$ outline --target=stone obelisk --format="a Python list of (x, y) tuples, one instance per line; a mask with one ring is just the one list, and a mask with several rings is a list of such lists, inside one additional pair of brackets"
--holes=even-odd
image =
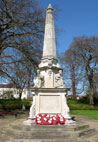
[(43, 54), (43, 58), (52, 58), (56, 59), (56, 47), (55, 36), (54, 21), (53, 14), (53, 10), (50, 4), (49, 5), (47, 11), (46, 17), (45, 28), (44, 41)]
[(54, 23), (53, 10), (50, 4), (49, 5), (47, 9), (46, 16), (45, 29), (44, 40), (43, 53), (42, 57), (41, 62), (39, 65), (39, 69), (41, 72), (41, 73), (44, 77), (44, 88), (54, 88), (56, 87), (55, 80), (55, 72), (58, 72), (56, 71), (61, 70), (60, 66), (57, 62), (56, 53), (56, 48), (55, 33)]
[(67, 106), (66, 97), (65, 98), (66, 93), (68, 90), (64, 85), (64, 81), (62, 75), (62, 70), (58, 62), (56, 55), (56, 46), (55, 35), (54, 20), (53, 13), (53, 9), (49, 3), (49, 5), (47, 9), (46, 16), (45, 29), (44, 40), (43, 53), (42, 57), (41, 62), (38, 67), (36, 79), (35, 77), (34, 81), (34, 85), (31, 89), (33, 96), (33, 102), (31, 107), (28, 121), (25, 121), (25, 124), (29, 124), (34, 123), (35, 116), (40, 113), (43, 114), (47, 113), (48, 114), (52, 115), (53, 114), (59, 114), (63, 115), (68, 121), (70, 118), (69, 111), (69, 107)]

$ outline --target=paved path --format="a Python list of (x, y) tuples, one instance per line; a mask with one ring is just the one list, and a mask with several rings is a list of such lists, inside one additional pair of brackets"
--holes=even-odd
[[(72, 139), (71, 138), (69, 139), (64, 139), (66, 140), (60, 139), (61, 140), (54, 139), (56, 140), (43, 140), (45, 139), (41, 140), (35, 139), (36, 140), (32, 139), (34, 140), (31, 139), (27, 140), (29, 139), (23, 140), (25, 139), (20, 140), (16, 140), (11, 137), (6, 135), (2, 133), (0, 135), (0, 142), (98, 142), (98, 134), (95, 135), (90, 137), (84, 137)], [(76, 116), (76, 119), (81, 121), (85, 122), (90, 125), (91, 128), (95, 128), (98, 132), (98, 120), (93, 119), (88, 117), (80, 116)], [(6, 126), (6, 125), (15, 121), (16, 119), (15, 117), (9, 116), (10, 117), (0, 118), (0, 129), (1, 129)], [(21, 118), (16, 118), (19, 119)]]

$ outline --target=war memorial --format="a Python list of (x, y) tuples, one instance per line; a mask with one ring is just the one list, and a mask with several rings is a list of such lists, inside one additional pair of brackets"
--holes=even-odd
[(66, 120), (66, 123), (73, 123), (69, 114), (69, 107), (67, 106), (66, 97), (65, 98), (66, 93), (68, 90), (69, 89), (64, 86), (64, 81), (62, 75), (62, 70), (58, 62), (56, 55), (56, 49), (55, 30), (54, 25), (53, 10), (50, 4), (47, 9), (45, 27), (44, 42), (42, 60), (41, 58), (41, 62), (38, 67), (36, 79), (35, 77), (34, 81), (34, 85), (31, 89), (33, 96), (33, 101), (32, 105), (30, 109), (30, 112), (29, 119), (24, 123), (28, 125), (29, 124), (34, 123), (36, 115), (39, 114), (43, 114), (54, 115), (59, 114), (63, 116)]
[(45, 31), (44, 38), (43, 53), (40, 64), (39, 64), (37, 72), (37, 75), (34, 80), (34, 85), (31, 89), (33, 97), (32, 106), (31, 104), (29, 115), (26, 121), (26, 117), (24, 122), (23, 118), (22, 120), (17, 120), (17, 125), (15, 122), (10, 125), (10, 128), (6, 128), (6, 132), (16, 138), (21, 139), (47, 139), (51, 140), (60, 139), (66, 140), (66, 138), (74, 138), (83, 136), (87, 135), (87, 136), (91, 135), (95, 133), (95, 129), (91, 129), (88, 124), (82, 123), (84, 122), (76, 121), (72, 120), (71, 116), (70, 115), (70, 111), (68, 105), (67, 106), (66, 94), (69, 89), (65, 87), (64, 82), (64, 80), (62, 76), (62, 71), (63, 71), (58, 62), (56, 54), (56, 48), (55, 31), (54, 24), (53, 9), (49, 3), (46, 14)]

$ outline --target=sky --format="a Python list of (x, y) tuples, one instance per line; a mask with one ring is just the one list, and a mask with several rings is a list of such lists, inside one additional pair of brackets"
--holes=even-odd
[(85, 35), (89, 37), (92, 36), (98, 36), (98, 0), (38, 0), (41, 2), (41, 6), (47, 9), (49, 3), (53, 6), (58, 5), (60, 7), (61, 11), (58, 16), (56, 23), (57, 27), (62, 30), (58, 36), (58, 43), (57, 45), (58, 51), (62, 53), (63, 52), (69, 48), (70, 44), (71, 44), (74, 37), (82, 36)]

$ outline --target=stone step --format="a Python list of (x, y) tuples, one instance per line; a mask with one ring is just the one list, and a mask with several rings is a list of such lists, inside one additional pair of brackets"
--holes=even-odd
[(23, 131), (9, 128), (5, 128), (7, 129), (5, 130), (7, 134), (8, 134), (15, 137), (16, 138), (21, 138), (21, 139), (23, 138), (28, 139), (32, 139), (30, 138), (34, 139), (38, 138), (36, 139), (41, 139), (45, 138), (43, 139), (58, 138), (66, 138), (75, 137), (79, 137), (87, 135), (91, 135), (90, 136), (96, 132), (95, 129), (91, 129), (87, 128), (82, 130), (76, 131), (61, 131), (57, 132), (59, 131), (55, 131), (53, 132), (52, 130), (52, 132), (48, 130), (46, 131), (34, 131), (36, 132), (32, 131)]
[(42, 138), (46, 139), (55, 138), (59, 138), (63, 137), (63, 138), (71, 136), (67, 133), (65, 133), (65, 134), (61, 132), (50, 132), (52, 131), (48, 132), (50, 131), (46, 132), (41, 132), (43, 131), (37, 132), (31, 132), (33, 131), (29, 132), (25, 131), (21, 131), (17, 130), (19, 131), (9, 128), (11, 129), (7, 129), (5, 130), (7, 134), (8, 134), (16, 138), (20, 138), (23, 139), (21, 138), (29, 139), (33, 138), (31, 139), (44, 139)]
[(80, 131), (79, 133), (79, 137), (83, 136), (83, 137), (87, 136), (85, 137), (90, 136), (97, 134), (97, 131), (94, 129), (85, 129), (84, 131)]
[(73, 126), (61, 125), (33, 125), (29, 126), (25, 125), (20, 125), (10, 124), (10, 127), (14, 129), (20, 130), (31, 131), (47, 131), (48, 128), (48, 131), (77, 131), (83, 129), (89, 128), (89, 125), (85, 124), (80, 124), (82, 123), (74, 125)]
[(88, 125), (84, 123), (76, 123), (76, 125), (68, 125), (70, 126), (62, 125), (36, 125), (34, 124), (30, 126), (24, 125), (20, 124), (22, 123), (16, 125), (14, 122), (13, 124), (9, 125), (9, 127), (4, 128), (3, 131), (7, 134), (12, 136), (16, 138), (22, 139), (26, 138), (24, 139), (51, 139), (60, 138), (58, 139), (63, 138), (68, 138), (86, 136), (90, 135), (90, 136), (96, 132), (95, 129), (91, 129), (90, 130), (89, 125)]

